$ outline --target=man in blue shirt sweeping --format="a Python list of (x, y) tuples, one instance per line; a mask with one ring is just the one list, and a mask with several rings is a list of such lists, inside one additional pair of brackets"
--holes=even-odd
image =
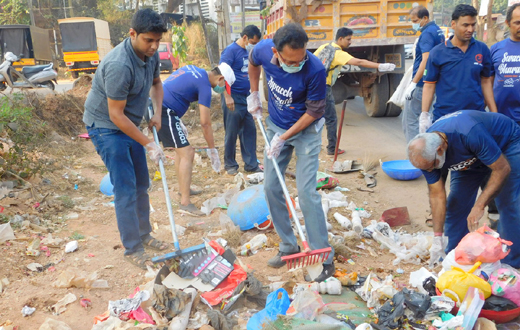
[[(330, 247), (324, 214), (321, 204), (321, 197), (316, 190), (316, 175), (319, 165), (318, 157), (321, 149), (321, 137), (324, 121), (326, 90), (326, 73), (322, 62), (314, 55), (305, 49), (309, 38), (300, 25), (288, 24), (277, 30), (273, 39), (264, 40), (258, 43), (250, 54), (249, 74), (251, 85), (251, 94), (248, 98), (248, 111), (256, 118), (261, 118), (263, 110), (259, 94), (259, 79), (262, 67), (265, 71), (268, 88), (268, 109), (269, 115), (266, 120), (268, 138), (271, 140), (270, 147), (265, 150), (265, 157), (276, 158), (283, 176), (294, 152), (297, 156), (296, 171), (296, 180), (300, 205), (304, 218), (310, 246), (313, 250)], [(281, 184), (278, 180), (272, 161), (265, 161), (265, 192), (269, 210), (276, 230), (282, 241), (279, 246), (279, 253), (267, 262), (270, 267), (280, 268), (286, 264), (280, 257), (296, 253), (300, 250), (293, 232)], [(323, 272), (314, 280), (320, 283), (334, 274), (333, 250), (323, 265)]]
[(510, 31), (510, 38), (504, 40), (495, 44), (491, 48), (491, 53), (493, 65), (492, 70), (492, 76), (494, 79), (494, 94), (498, 112), (503, 114), (511, 118), (520, 124), (520, 3), (512, 5), (508, 10), (506, 17), (506, 23), (509, 27)]
[(430, 52), (425, 72), (422, 105), (422, 111), (419, 122), (420, 133), (424, 133), (431, 124), (432, 120), (429, 110), (433, 101), (434, 94), (437, 94), (433, 112), (433, 121), (445, 115), (463, 109), (468, 109), (485, 111), (486, 104), (491, 112), (497, 112), (497, 108), (494, 100), (491, 76), (491, 56), (488, 48), (484, 43), (474, 39), (472, 35), (475, 31), (477, 11), (474, 7), (463, 4), (456, 6), (452, 16), (451, 25), (454, 31), (454, 36), (435, 47)]
[(208, 145), (207, 153), (210, 159), (213, 170), (218, 173), (221, 166), (218, 152), (215, 147), (210, 112), (212, 90), (220, 94), (225, 91), (225, 84), (232, 86), (235, 80), (234, 72), (227, 64), (223, 63), (209, 72), (201, 68), (191, 65), (182, 67), (170, 75), (163, 84), (164, 96), (162, 107), (162, 125), (158, 135), (164, 147), (172, 147), (176, 149), (175, 158), (175, 163), (181, 199), (178, 211), (196, 216), (205, 215), (189, 200), (192, 193), (190, 188), (193, 163), (195, 151), (193, 147), (189, 144), (187, 131), (180, 118), (187, 112), (191, 102), (199, 101), (200, 121), (203, 135)]
[[(520, 233), (520, 127), (511, 119), (501, 114), (470, 110), (454, 112), (439, 119), (424, 133), (418, 135), (408, 143), (408, 156), (413, 165), (422, 170), (428, 185), (433, 218), (434, 238), (431, 250), (430, 266), (434, 265), (447, 252), (455, 248), (463, 237), (470, 231), (476, 230), (483, 215), (485, 206), (495, 199), (501, 218), (497, 228), (501, 238), (515, 242), (511, 247), (511, 252), (501, 261), (515, 268), (520, 267), (520, 244), (517, 244)], [(441, 172), (451, 171), (450, 194), (446, 199), (445, 181), (446, 177)], [(449, 237), (447, 248), (443, 252), (443, 232)], [(489, 180), (477, 198), (479, 188), (487, 176)]]
[(256, 25), (250, 25), (245, 27), (241, 34), (241, 38), (224, 49), (221, 55), (220, 63), (227, 63), (233, 70), (237, 81), (231, 86), (230, 93), (224, 92), (221, 97), (221, 102), (223, 114), (225, 133), (224, 168), (228, 174), (233, 175), (237, 174), (239, 165), (236, 161), (236, 145), (237, 137), (240, 137), (240, 146), (242, 158), (245, 164), (244, 168), (246, 172), (261, 172), (256, 155), (256, 126), (253, 118), (247, 110), (247, 103), (246, 99), (249, 94), (250, 86), (248, 73), (249, 51), (260, 41), (261, 33)]
[(402, 117), (402, 124), (405, 137), (408, 142), (419, 133), (419, 117), (421, 113), (423, 88), (423, 77), (430, 52), (437, 45), (444, 42), (444, 38), (443, 31), (436, 25), (434, 21), (430, 21), (428, 10), (422, 6), (417, 6), (410, 11), (410, 17), (413, 29), (421, 32), (415, 50), (415, 57), (413, 65), (413, 77), (410, 84), (405, 91), (406, 99)]

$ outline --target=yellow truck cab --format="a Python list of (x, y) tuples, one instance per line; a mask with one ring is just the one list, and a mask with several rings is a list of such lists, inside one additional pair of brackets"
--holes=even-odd
[(63, 59), (67, 67), (73, 78), (77, 78), (80, 72), (91, 73), (95, 72), (99, 64), (109, 51), (113, 48), (111, 43), (108, 22), (90, 17), (73, 17), (75, 18), (60, 19), (58, 21), (62, 43)]
[(421, 5), (427, 8), (432, 16), (433, 12), (432, 0), (333, 0), (313, 1), (309, 6), (307, 0), (267, 0), (272, 4), (263, 11), (269, 13), (264, 17), (266, 25), (266, 38), (272, 38), (277, 29), (288, 23), (300, 23), (309, 36), (308, 50), (313, 52), (322, 45), (334, 41), (337, 30), (342, 27), (347, 27), (353, 30), (352, 44), (347, 51), (354, 57), (370, 60), (376, 62), (388, 62), (396, 64), (396, 70), (390, 73), (380, 73), (376, 70), (347, 65), (342, 68), (340, 76), (332, 89), (336, 102), (340, 103), (345, 99), (356, 96), (363, 96), (367, 114), (372, 117), (397, 116), (401, 113), (401, 108), (387, 102), (399, 84), (405, 72), (405, 63), (404, 44), (413, 44), (419, 33), (413, 30), (409, 15), (410, 10), (417, 5)]
[(49, 30), (29, 25), (2, 25), (0, 28), (0, 58), (2, 62), (6, 52), (11, 52), (17, 56), (21, 56), (20, 61), (12, 63), (16, 70), (20, 71), (23, 66), (27, 66), (43, 64), (48, 64), (56, 60), (52, 47), (54, 40), (51, 40), (51, 35)]

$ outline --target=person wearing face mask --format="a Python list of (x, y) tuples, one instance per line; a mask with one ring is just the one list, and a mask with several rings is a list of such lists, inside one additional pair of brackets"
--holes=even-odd
[[(352, 41), (353, 31), (347, 27), (338, 28), (336, 35), (336, 43), (325, 44), (320, 47), (313, 53), (321, 59), (324, 65), (330, 64), (327, 69), (326, 92), (326, 99), (325, 122), (327, 129), (327, 136), (328, 144), (326, 148), (328, 155), (334, 155), (335, 149), (337, 142), (337, 116), (334, 97), (332, 93), (332, 87), (335, 83), (342, 67), (347, 64), (369, 68), (376, 69), (380, 72), (389, 72), (395, 70), (395, 64), (391, 63), (378, 63), (362, 59), (355, 58), (345, 51), (351, 45)], [(329, 55), (326, 50), (329, 47), (334, 47), (334, 52)], [(346, 151), (338, 148), (338, 154), (342, 154)], [(333, 57), (328, 61), (330, 55)]]
[(406, 140), (408, 142), (419, 133), (419, 117), (421, 113), (423, 86), (423, 77), (430, 52), (433, 48), (439, 44), (444, 43), (444, 35), (442, 30), (436, 25), (434, 21), (430, 21), (428, 10), (422, 6), (417, 6), (411, 10), (409, 16), (412, 23), (412, 28), (416, 31), (420, 31), (421, 34), (417, 42), (415, 50), (415, 57), (413, 65), (413, 78), (405, 92), (406, 100), (402, 117), (402, 125)]
[[(494, 198), (500, 214), (498, 229), (500, 237), (516, 243), (520, 234), (520, 128), (513, 120), (502, 114), (471, 110), (463, 110), (441, 117), (425, 132), (418, 135), (408, 143), (408, 157), (414, 166), (422, 170), (428, 184), (433, 220), (434, 239), (430, 252), (430, 268), (445, 254), (454, 249), (465, 235), (479, 227), (479, 221), (484, 214), (484, 209)], [(520, 267), (520, 244), (512, 244), (510, 253), (501, 261), (515, 268)], [(447, 198), (445, 187), (446, 176), (441, 172), (449, 170), (451, 175), (450, 192)], [(479, 188), (487, 177), (490, 177), (478, 197)], [(447, 248), (443, 252), (444, 240), (443, 233), (448, 237)]]
[(237, 174), (239, 166), (236, 160), (236, 147), (237, 137), (240, 138), (240, 145), (242, 158), (244, 162), (244, 171), (252, 173), (263, 171), (259, 168), (256, 152), (256, 128), (254, 120), (247, 110), (247, 103), (246, 99), (249, 94), (250, 86), (248, 72), (248, 55), (251, 50), (261, 40), (261, 33), (258, 27), (254, 25), (249, 25), (244, 28), (239, 39), (225, 48), (221, 55), (220, 63), (226, 63), (232, 68), (236, 78), (236, 82), (231, 87), (231, 93), (225, 92), (221, 94), (221, 103), (223, 111), (225, 134), (224, 168), (228, 174), (233, 175)]
[(224, 63), (208, 72), (201, 68), (191, 65), (181, 67), (167, 78), (163, 84), (164, 96), (162, 107), (162, 125), (158, 135), (164, 147), (175, 147), (175, 164), (181, 198), (178, 211), (196, 216), (204, 215), (190, 200), (190, 195), (201, 193), (190, 189), (193, 163), (195, 151), (188, 141), (188, 133), (180, 118), (187, 112), (191, 102), (199, 101), (200, 121), (203, 134), (208, 146), (207, 153), (210, 159), (213, 170), (219, 174), (221, 165), (218, 152), (215, 145), (211, 123), (210, 110), (212, 90), (222, 95), (226, 90), (226, 84), (232, 86), (235, 81), (235, 76), (230, 66)]
[[(303, 215), (310, 246), (313, 250), (330, 247), (324, 214), (321, 204), (321, 197), (316, 190), (316, 173), (319, 167), (319, 155), (321, 148), (321, 135), (324, 123), (326, 88), (326, 71), (320, 60), (306, 49), (308, 37), (301, 25), (290, 23), (277, 30), (273, 39), (265, 39), (258, 43), (250, 54), (249, 74), (251, 86), (251, 95), (247, 98), (249, 112), (256, 118), (262, 118), (263, 109), (259, 94), (259, 80), (262, 67), (265, 73), (268, 89), (268, 116), (265, 121), (270, 146), (265, 148), (264, 157), (276, 159), (283, 177), (294, 151), (297, 157), (296, 168), (296, 179), (299, 201)], [(270, 267), (279, 268), (285, 266), (282, 256), (294, 254), (300, 250), (292, 228), (283, 192), (271, 160), (266, 160), (264, 166), (265, 180), (264, 187), (269, 210), (277, 233), (280, 238), (279, 253), (267, 261)], [(324, 262), (322, 272), (314, 281), (323, 281), (333, 275), (335, 268), (333, 262), (334, 250)]]

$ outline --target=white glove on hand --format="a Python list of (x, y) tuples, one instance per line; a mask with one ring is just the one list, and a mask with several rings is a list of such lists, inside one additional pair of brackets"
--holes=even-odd
[(440, 264), (441, 263), (440, 258), (445, 258), (446, 256), (443, 245), (443, 236), (434, 236), (433, 240), (432, 245), (429, 251), (430, 253), (430, 258), (429, 265), (430, 269), (433, 269), (436, 264)]
[(182, 120), (179, 120), (180, 125), (183, 132), (186, 138), (187, 140), (188, 138), (188, 133), (187, 129), (183, 123)]
[(417, 85), (417, 83), (415, 83), (412, 81), (406, 89), (405, 92), (405, 98), (408, 100), (412, 100), (412, 96), (413, 92), (415, 89)]
[(270, 143), (270, 146), (267, 151), (267, 155), (269, 159), (276, 158), (278, 157), (285, 142), (285, 140), (281, 139), (279, 133), (276, 133)]
[(394, 71), (396, 65), (392, 63), (381, 63), (380, 65), (379, 63), (378, 70), (380, 72), (387, 72)]
[(247, 103), (248, 111), (255, 119), (258, 118), (262, 118), (262, 112), (263, 110), (259, 92), (255, 91), (250, 94), (247, 98)]
[(425, 133), (430, 126), (432, 125), (432, 121), (431, 114), (428, 112), (421, 112), (419, 119), (419, 133)]
[(218, 173), (220, 173), (221, 163), (219, 157), (219, 155), (217, 149), (213, 148), (209, 148), (211, 149), (206, 149), (207, 154), (211, 161), (211, 165), (214, 171)]
[(148, 153), (150, 159), (157, 165), (159, 164), (159, 160), (165, 161), (167, 159), (166, 158), (161, 148), (154, 142), (149, 142), (145, 147)]

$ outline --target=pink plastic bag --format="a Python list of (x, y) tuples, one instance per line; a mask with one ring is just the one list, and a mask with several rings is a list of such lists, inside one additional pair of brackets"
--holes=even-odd
[(516, 270), (511, 267), (507, 265), (502, 265), (502, 267), (491, 274), (488, 281), (490, 283), (493, 295), (500, 296), (508, 299), (515, 303), (516, 305), (520, 306), (520, 274)]
[(463, 238), (455, 249), (455, 260), (458, 264), (465, 265), (472, 265), (479, 261), (483, 263), (493, 263), (502, 259), (509, 254), (510, 250), (509, 248), (513, 243), (509, 241), (499, 238), (499, 234), (491, 229), (486, 225), (485, 225), (476, 231), (468, 234)]

